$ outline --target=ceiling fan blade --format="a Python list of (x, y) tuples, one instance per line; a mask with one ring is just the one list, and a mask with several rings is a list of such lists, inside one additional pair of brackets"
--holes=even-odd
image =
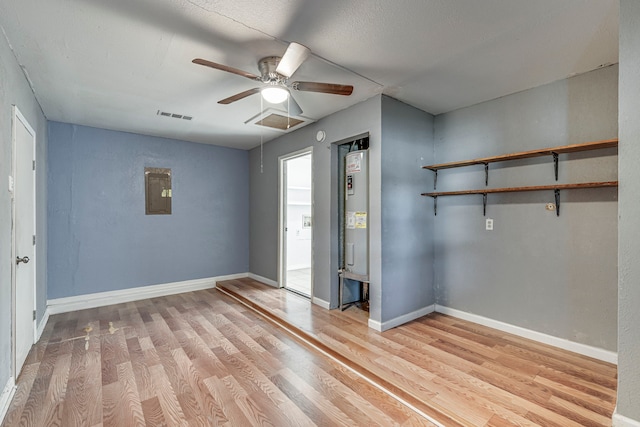
[(289, 93), (288, 99), (277, 105), (286, 111), (287, 111), (290, 117), (296, 117), (301, 115), (303, 111), (299, 105), (293, 97), (291, 93)]
[(235, 74), (254, 80), (258, 80), (259, 76), (253, 74), (239, 69), (199, 58), (197, 58), (192, 61), (195, 64), (201, 65)]
[(217, 102), (220, 104), (229, 104), (245, 98), (252, 95), (260, 92), (260, 88), (254, 88), (237, 94), (219, 101)]
[(310, 82), (295, 82), (290, 85), (293, 89), (298, 91), (315, 92), (348, 96), (352, 94), (353, 90), (353, 86), (349, 85), (333, 84), (328, 83)]
[(288, 78), (291, 77), (300, 66), (307, 58), (310, 54), (310, 49), (298, 43), (292, 42), (289, 45), (278, 65), (276, 69), (276, 72)]

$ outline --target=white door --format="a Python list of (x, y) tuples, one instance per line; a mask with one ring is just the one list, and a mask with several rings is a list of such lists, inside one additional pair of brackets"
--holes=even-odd
[(307, 297), (312, 296), (312, 154), (310, 148), (281, 158), (280, 172), (281, 176), (281, 247), (280, 286)]
[(14, 105), (13, 124), (13, 168), (14, 186), (13, 237), (14, 287), (15, 366), (15, 375), (19, 374), (26, 358), (34, 342), (35, 334), (35, 322), (33, 313), (35, 308), (35, 172), (34, 164), (35, 144), (35, 132)]

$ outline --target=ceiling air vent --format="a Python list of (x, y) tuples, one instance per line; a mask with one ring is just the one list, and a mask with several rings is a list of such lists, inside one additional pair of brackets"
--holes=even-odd
[(314, 121), (303, 116), (289, 117), (286, 112), (270, 108), (269, 108), (245, 122), (247, 124), (252, 124), (265, 127), (282, 132), (287, 132), (302, 127)]
[(184, 115), (157, 110), (157, 115), (179, 119), (188, 120), (190, 121), (194, 118), (191, 116)]
[(257, 121), (255, 124), (272, 128), (285, 131), (283, 130), (291, 129), (305, 121), (273, 113)]

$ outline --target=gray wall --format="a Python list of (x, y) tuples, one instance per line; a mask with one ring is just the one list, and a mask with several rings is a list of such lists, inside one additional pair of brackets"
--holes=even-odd
[[(366, 101), (322, 119), (301, 129), (271, 141), (263, 145), (263, 172), (260, 168), (261, 156), (260, 146), (250, 151), (250, 179), (250, 272), (269, 279), (277, 281), (278, 254), (278, 157), (313, 145), (313, 212), (314, 218), (313, 237), (314, 297), (330, 302), (332, 307), (337, 306), (338, 299), (337, 290), (338, 249), (337, 232), (337, 148), (332, 143), (369, 132), (370, 136), (370, 179), (371, 191), (369, 219), (371, 243), (370, 247), (371, 261), (371, 317), (380, 320), (380, 263), (381, 257), (380, 232), (380, 171), (381, 139), (380, 124), (381, 96), (376, 96)], [(320, 144), (315, 141), (317, 130), (325, 130), (327, 134), (326, 142)]]
[[(56, 298), (224, 275), (248, 271), (248, 155), (247, 151), (52, 122), (49, 126), (49, 287), (48, 298)], [(172, 215), (145, 215), (144, 170), (146, 166), (172, 169)]]
[(46, 163), (47, 151), (47, 135), (46, 120), (37, 101), (34, 96), (23, 73), (3, 35), (0, 35), (0, 202), (0, 263), (0, 393), (11, 375), (11, 264), (9, 263), (11, 251), (11, 200), (7, 188), (7, 177), (12, 174), (12, 105), (16, 105), (36, 132), (37, 141), (36, 156), (38, 167), (36, 178), (36, 231), (38, 235), (38, 243), (36, 251), (37, 268), (36, 279), (37, 317), (38, 321), (42, 318), (46, 304), (46, 274), (47, 266), (46, 253), (47, 241), (46, 205), (47, 199), (46, 183), (47, 167)]
[[(596, 347), (616, 351), (617, 269), (617, 189), (587, 189), (561, 192), (561, 217), (544, 209), (545, 203), (554, 201), (553, 192), (521, 193), (489, 196), (487, 218), (494, 218), (494, 231), (485, 231), (481, 196), (439, 197), (435, 229), (436, 298), (438, 304)], [(617, 65), (438, 116), (435, 120), (435, 153), (437, 163), (617, 137)], [(560, 156), (560, 183), (615, 180), (617, 176), (617, 151), (609, 150)], [(553, 163), (549, 157), (490, 165), (489, 187), (504, 187), (553, 184)], [(484, 188), (484, 170), (481, 165), (439, 172), (438, 190)]]
[(431, 200), (419, 195), (433, 187), (433, 174), (420, 166), (433, 163), (433, 116), (387, 96), (382, 96), (382, 237), (382, 323), (423, 308), (435, 303), (433, 284), (433, 227), (434, 219), (431, 207)]
[(619, 190), (619, 247), (618, 270), (619, 274), (618, 319), (618, 372), (619, 376), (618, 387), (617, 414), (633, 419), (640, 424), (640, 405), (638, 405), (640, 393), (640, 309), (640, 265), (638, 258), (640, 251), (640, 169), (638, 165), (640, 153), (640, 28), (637, 24), (640, 19), (640, 3), (636, 0), (621, 0), (620, 5), (620, 64), (619, 87), (619, 175), (621, 184)]

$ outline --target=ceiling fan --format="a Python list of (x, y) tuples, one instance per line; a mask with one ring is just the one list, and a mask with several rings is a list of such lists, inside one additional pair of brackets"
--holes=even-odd
[(296, 91), (314, 92), (347, 96), (351, 95), (354, 86), (326, 83), (297, 81), (290, 83), (289, 79), (306, 59), (311, 52), (308, 48), (292, 41), (283, 56), (271, 56), (260, 59), (258, 65), (261, 75), (257, 75), (232, 67), (199, 58), (193, 59), (193, 63), (239, 75), (263, 84), (259, 87), (250, 89), (218, 101), (219, 104), (229, 104), (257, 93), (261, 93), (265, 101), (285, 107), (291, 116), (297, 116), (301, 114), (302, 110), (291, 94), (291, 90)]

